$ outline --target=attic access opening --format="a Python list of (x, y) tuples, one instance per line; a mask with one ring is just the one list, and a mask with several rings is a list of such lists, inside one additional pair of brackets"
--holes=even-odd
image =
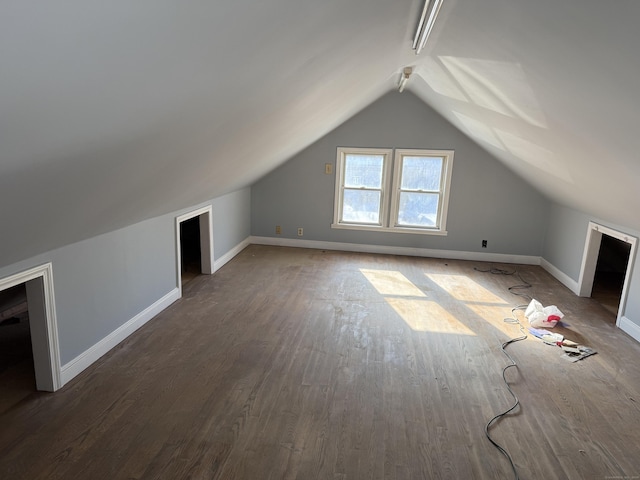
[(0, 291), (0, 383), (3, 387), (0, 391), (0, 415), (36, 391), (35, 370), (34, 366), (26, 288), (27, 284), (23, 283)]
[(624, 314), (629, 282), (635, 256), (637, 239), (618, 231), (590, 222), (585, 247), (579, 281), (579, 296), (592, 297), (615, 315), (616, 325), (620, 328), (620, 321)]
[(606, 309), (611, 312), (613, 318), (617, 318), (617, 313), (619, 306), (627, 270), (627, 266), (629, 261), (631, 248), (630, 244), (609, 235), (603, 234), (599, 251), (591, 297), (600, 303)]
[[(3, 379), (3, 402), (19, 401), (19, 396), (25, 393), (16, 390), (8, 391), (5, 380), (9, 380), (19, 390), (30, 384), (34, 390), (47, 391), (55, 391), (61, 387), (59, 350), (53, 291), (52, 270), (50, 263), (0, 280), (0, 328), (2, 355), (2, 365), (0, 365), (0, 377), (7, 375)], [(20, 373), (15, 368), (23, 369), (29, 368), (29, 371)]]
[(191, 280), (202, 273), (201, 262), (200, 220), (200, 217), (195, 217), (181, 222), (180, 227), (181, 274), (181, 283), (183, 286)]
[(176, 218), (176, 254), (177, 286), (182, 294), (182, 286), (196, 275), (203, 274), (213, 274), (213, 244), (212, 221), (212, 207), (208, 206), (182, 215)]

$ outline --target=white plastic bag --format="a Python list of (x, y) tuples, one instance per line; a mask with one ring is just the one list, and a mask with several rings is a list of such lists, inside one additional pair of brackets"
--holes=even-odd
[(533, 313), (538, 312), (542, 312), (543, 308), (542, 304), (533, 298), (525, 311), (525, 317), (530, 318)]
[(534, 299), (533, 298), (525, 311), (525, 316), (533, 328), (551, 328), (555, 327), (559, 320), (564, 317), (563, 313), (554, 305), (543, 307), (541, 303)]

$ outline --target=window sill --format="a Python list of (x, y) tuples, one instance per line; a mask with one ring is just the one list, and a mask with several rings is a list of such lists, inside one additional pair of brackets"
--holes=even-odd
[(402, 227), (386, 227), (369, 225), (349, 224), (332, 223), (330, 228), (337, 229), (354, 230), (375, 232), (390, 233), (416, 234), (423, 235), (430, 235), (445, 236), (449, 233), (445, 230)]

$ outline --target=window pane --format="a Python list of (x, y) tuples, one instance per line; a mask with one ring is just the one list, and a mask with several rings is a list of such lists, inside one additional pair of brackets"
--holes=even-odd
[(439, 195), (435, 194), (407, 192), (401, 192), (400, 197), (398, 217), (398, 224), (402, 226), (409, 226), (432, 227), (437, 226), (437, 218)]
[(384, 159), (384, 155), (367, 155), (347, 154), (345, 160), (345, 165), (344, 186), (355, 188), (363, 187), (372, 188), (381, 188)]
[(439, 191), (442, 171), (443, 159), (440, 157), (426, 157), (404, 156), (402, 164), (402, 176), (401, 189), (406, 190), (416, 190)]
[(380, 203), (381, 191), (359, 190), (351, 190), (345, 189), (342, 216), (342, 221), (346, 222), (375, 224), (379, 224), (380, 212)]

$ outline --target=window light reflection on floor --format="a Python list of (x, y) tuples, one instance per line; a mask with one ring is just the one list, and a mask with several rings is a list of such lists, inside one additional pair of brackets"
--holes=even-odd
[(406, 297), (426, 297), (426, 294), (415, 285), (405, 276), (399, 271), (360, 269), (361, 272), (381, 295), (390, 295)]
[(475, 336), (476, 334), (435, 301), (428, 298), (426, 293), (417, 286), (399, 271), (364, 269), (359, 270), (384, 299), (405, 322), (411, 328), (416, 331), (454, 334)]
[(407, 324), (411, 328), (416, 331), (453, 334), (475, 336), (476, 334), (454, 316), (434, 301), (397, 298), (386, 298), (387, 302), (395, 311)]
[(501, 331), (509, 335), (513, 334), (513, 326), (504, 322), (504, 318), (512, 315), (511, 309), (514, 305), (493, 293), (470, 278), (464, 275), (457, 275), (424, 273), (426, 277), (433, 282), (441, 289), (457, 300), (463, 302), (464, 306), (491, 325)]
[(437, 274), (425, 273), (425, 276), (454, 298), (466, 302), (474, 302), (488, 304), (494, 304), (507, 306), (510, 304), (502, 298), (494, 294), (470, 278), (464, 275)]

